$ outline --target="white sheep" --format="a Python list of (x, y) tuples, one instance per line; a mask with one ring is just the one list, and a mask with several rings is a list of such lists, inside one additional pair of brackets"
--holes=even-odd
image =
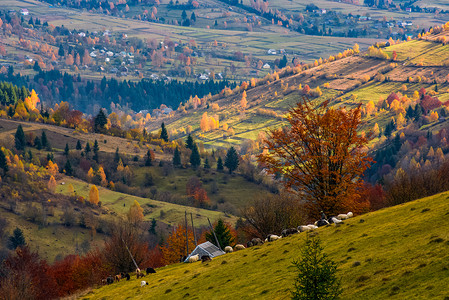
[(190, 256), (188, 260), (189, 263), (197, 262), (199, 259), (199, 254), (191, 256)]
[(353, 217), (353, 213), (352, 212), (348, 212), (347, 215), (348, 218), (352, 218)]
[(319, 227), (313, 224), (308, 224), (307, 227), (311, 230), (317, 229)]
[(147, 285), (149, 284), (145, 281), (141, 281), (141, 287), (145, 287), (143, 286)]
[(271, 234), (269, 236), (268, 234), (267, 241), (270, 242), (275, 241), (281, 238), (280, 236)]
[(331, 219), (333, 223), (337, 224), (342, 222), (342, 221), (335, 217), (331, 217), (333, 218)]
[(308, 226), (303, 225), (299, 225), (301, 226), (298, 226), (298, 230), (299, 232), (303, 232), (311, 230)]
[(232, 253), (233, 252), (233, 248), (230, 246), (226, 246), (224, 249), (226, 253)]
[(337, 219), (341, 220), (345, 220), (349, 218), (348, 217), (347, 214), (339, 214), (337, 217)]
[(234, 249), (235, 251), (242, 250), (246, 248), (245, 246), (241, 244), (236, 244), (238, 245), (235, 245)]

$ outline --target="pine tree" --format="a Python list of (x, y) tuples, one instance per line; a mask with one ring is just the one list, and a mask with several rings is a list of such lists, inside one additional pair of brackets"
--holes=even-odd
[(64, 150), (64, 155), (67, 156), (69, 155), (69, 152), (70, 150), (67, 142)]
[(217, 161), (217, 171), (223, 171), (224, 168), (222, 159), (220, 156)]
[(76, 150), (81, 150), (82, 148), (82, 146), (80, 140), (78, 140), (76, 146)]
[(62, 44), (61, 43), (58, 51), (58, 55), (62, 57), (65, 56), (65, 52)]
[(210, 242), (218, 247), (219, 246), (223, 249), (227, 246), (231, 246), (234, 242), (234, 238), (231, 233), (229, 225), (228, 225), (221, 219), (219, 219), (214, 227), (215, 234), (220, 245), (217, 245), (215, 238), (212, 232), (209, 232), (205, 234), (206, 240)]
[(415, 108), (414, 112), (415, 111), (414, 115), (415, 119), (415, 121), (418, 121), (422, 115), (423, 113), (423, 112), (422, 108), (420, 104), (416, 104)]
[(24, 150), (26, 145), (26, 141), (25, 136), (23, 129), (21, 125), (19, 125), (16, 131), (15, 136), (15, 148), (18, 150)]
[(35, 63), (33, 67), (33, 70), (37, 72), (40, 72), (41, 70), (41, 69), (38, 62), (36, 60)]
[(88, 142), (86, 142), (85, 151), (84, 151), (87, 157), (88, 154), (91, 150), (90, 143)]
[(0, 168), (3, 169), (3, 170), (5, 174), (8, 170), (8, 166), (6, 157), (3, 151), (0, 148)]
[(190, 156), (190, 161), (191, 165), (193, 168), (197, 168), (201, 163), (201, 160), (197, 145), (196, 146), (196, 142), (193, 147), (192, 152)]
[(194, 22), (196, 22), (196, 16), (194, 12), (192, 12), (190, 19)]
[(185, 10), (183, 10), (181, 16), (183, 20), (187, 18), (187, 14)]
[(41, 144), (43, 148), (45, 148), (49, 147), (49, 143), (47, 138), (46, 133), (44, 130), (41, 135)]
[(161, 126), (161, 131), (160, 138), (164, 140), (166, 142), (168, 142), (168, 134), (164, 123), (162, 123)]
[(181, 165), (181, 159), (180, 152), (178, 147), (176, 147), (174, 152), (173, 159), (173, 164), (176, 168), (177, 167)]
[(107, 123), (107, 118), (103, 110), (104, 109), (100, 109), (99, 113), (97, 115), (94, 120), (94, 128), (96, 132), (100, 131), (104, 128)]
[(26, 245), (25, 238), (23, 234), (23, 232), (20, 228), (16, 228), (13, 232), (13, 235), (9, 237), (9, 243), (8, 248), (12, 250), (14, 250), (18, 247), (24, 246)]
[(151, 166), (152, 164), (152, 156), (150, 150), (148, 150), (146, 155), (145, 166)]
[(207, 156), (204, 163), (204, 168), (206, 169), (210, 169), (210, 166), (209, 161)]
[(225, 160), (225, 165), (229, 170), (230, 175), (233, 171), (237, 169), (239, 162), (239, 158), (237, 153), (234, 147), (230, 147), (227, 153)]
[(293, 265), (296, 267), (297, 273), (292, 294), (292, 299), (296, 300), (311, 299), (309, 300), (322, 299), (338, 299), (340, 294), (342, 293), (341, 284), (336, 274), (337, 268), (336, 264), (323, 253), (323, 249), (318, 238), (313, 239), (307, 239), (305, 244), (301, 250), (301, 255), (299, 260), (293, 261)]
[(189, 134), (186, 141), (186, 148), (191, 149), (189, 150), (193, 150), (194, 141), (191, 135)]
[(94, 153), (93, 158), (98, 164), (98, 159), (99, 159), (98, 155), (99, 149), (99, 145), (97, 140), (95, 140), (93, 148), (93, 153)]
[(117, 146), (116, 151), (114, 157), (114, 161), (115, 163), (119, 163), (120, 159), (121, 160), (119, 152), (119, 148)]
[(153, 218), (151, 222), (151, 227), (150, 225), (149, 231), (151, 234), (156, 235), (156, 229), (157, 223), (155, 219)]
[(67, 160), (65, 166), (64, 164), (64, 168), (66, 175), (71, 176), (73, 172), (72, 166), (71, 165), (70, 160)]

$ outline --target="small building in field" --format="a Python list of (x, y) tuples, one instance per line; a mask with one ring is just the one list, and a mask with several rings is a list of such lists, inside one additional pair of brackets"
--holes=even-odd
[(202, 256), (209, 256), (210, 258), (214, 258), (221, 255), (225, 254), (225, 252), (221, 250), (216, 246), (208, 241), (206, 242), (201, 244), (196, 247), (188, 256), (184, 262), (188, 262), (188, 261), (190, 257), (198, 254), (200, 259), (201, 259)]
[(21, 9), (20, 11), (20, 15), (21, 13), (24, 17), (25, 16), (29, 15), (29, 13), (28, 9)]

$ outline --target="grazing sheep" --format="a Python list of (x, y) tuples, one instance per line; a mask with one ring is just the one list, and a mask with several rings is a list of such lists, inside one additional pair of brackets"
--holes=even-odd
[(127, 272), (125, 276), (127, 281), (131, 280), (130, 279), (130, 276)]
[(337, 217), (337, 219), (341, 220), (345, 220), (349, 218), (348, 217), (347, 214), (339, 214)]
[(276, 235), (270, 234), (268, 235), (266, 240), (269, 242), (275, 241), (281, 238), (281, 237)]
[(352, 218), (353, 217), (353, 213), (352, 212), (348, 212), (347, 215), (348, 218)]
[(202, 263), (204, 263), (212, 260), (210, 256), (207, 255), (203, 255), (201, 258)]
[(282, 236), (283, 237), (284, 237), (294, 234), (298, 233), (298, 230), (295, 228), (291, 228), (287, 229), (284, 229), (281, 234)]
[(297, 230), (300, 232), (305, 232), (310, 230), (310, 229), (309, 227), (304, 225), (299, 225), (301, 226), (298, 226)]
[(102, 279), (101, 283), (102, 285), (106, 285), (107, 283), (107, 279)]
[(108, 276), (106, 280), (108, 285), (113, 283), (114, 282), (114, 278), (111, 276), (109, 276), (109, 278)]
[(262, 245), (265, 243), (259, 238), (253, 238), (251, 241), (253, 245), (253, 246)]
[(145, 287), (143, 286), (147, 285), (149, 284), (145, 281), (141, 281), (141, 287)]
[(334, 223), (337, 224), (342, 222), (344, 221), (337, 219), (339, 218), (333, 217), (330, 219), (330, 223)]
[(119, 282), (121, 278), (121, 274), (117, 274), (116, 276), (115, 274), (115, 281)]
[(238, 244), (234, 246), (234, 250), (236, 251), (245, 249), (245, 246), (241, 244)]
[(317, 229), (319, 227), (317, 226), (312, 224), (308, 224), (307, 227), (311, 230)]
[(189, 263), (197, 262), (199, 259), (199, 254), (191, 256), (190, 256), (188, 260)]
[(156, 272), (152, 267), (148, 267), (147, 269), (146, 267), (146, 271), (147, 275), (152, 273), (156, 273)]
[(136, 275), (137, 279), (138, 279), (145, 276), (144, 273), (143, 274), (139, 268), (137, 268), (136, 271)]
[(233, 252), (233, 248), (230, 246), (226, 246), (224, 249), (225, 252), (228, 253), (232, 253)]

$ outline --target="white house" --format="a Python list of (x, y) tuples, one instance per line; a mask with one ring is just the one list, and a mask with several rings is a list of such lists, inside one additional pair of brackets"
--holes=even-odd
[(274, 49), (270, 49), (266, 52), (271, 55), (276, 55), (276, 50)]
[(28, 9), (22, 9), (21, 8), (20, 13), (25, 16), (29, 15), (29, 13)]
[(269, 64), (267, 63), (263, 65), (263, 69), (270, 69), (271, 68)]

